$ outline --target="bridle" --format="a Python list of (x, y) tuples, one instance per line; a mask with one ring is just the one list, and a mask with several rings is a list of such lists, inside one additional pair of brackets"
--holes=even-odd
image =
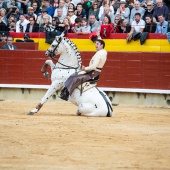
[[(61, 38), (60, 36), (58, 40), (56, 40), (58, 44), (56, 46), (53, 50), (54, 51), (50, 51), (48, 48), (47, 50), (49, 53), (49, 57), (50, 57), (54, 60), (56, 60), (54, 56), (55, 56), (55, 50), (57, 49), (60, 44), (62, 40), (62, 36)], [(67, 68), (55, 67), (56, 70), (56, 68), (63, 69), (73, 69), (77, 70), (79, 68), (79, 64), (77, 67), (66, 66), (68, 65), (62, 64), (62, 63), (58, 61), (58, 63)]]

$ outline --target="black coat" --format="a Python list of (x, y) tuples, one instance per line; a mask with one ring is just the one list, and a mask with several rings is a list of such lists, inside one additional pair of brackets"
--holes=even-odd
[[(40, 24), (34, 23), (33, 27), (32, 32), (39, 32), (39, 25)], [(29, 22), (27, 25), (26, 31), (24, 32), (29, 32), (30, 24)]]

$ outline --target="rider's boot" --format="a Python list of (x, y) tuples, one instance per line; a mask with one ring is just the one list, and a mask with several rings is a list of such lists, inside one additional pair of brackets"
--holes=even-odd
[(68, 101), (69, 95), (68, 89), (65, 87), (64, 88), (61, 92), (60, 96), (59, 97), (64, 100)]

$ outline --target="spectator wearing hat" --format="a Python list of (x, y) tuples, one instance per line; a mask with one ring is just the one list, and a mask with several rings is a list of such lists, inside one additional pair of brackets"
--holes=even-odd
[(146, 16), (150, 15), (152, 17), (154, 12), (154, 8), (153, 3), (152, 1), (148, 1), (147, 4), (147, 9), (145, 11), (143, 18), (145, 21)]
[(48, 15), (50, 19), (51, 24), (52, 22), (52, 17), (50, 15), (49, 16), (47, 11), (46, 8), (43, 8), (41, 11), (41, 15), (39, 17), (38, 15), (37, 24), (39, 24), (40, 27), (44, 22), (43, 16), (46, 15)]
[(13, 45), (13, 37), (9, 36), (7, 38), (7, 44), (3, 45), (1, 48), (1, 49), (12, 50), (16, 50), (17, 48), (17, 47)]
[(48, 16), (49, 14), (52, 18), (54, 14), (54, 10), (50, 5), (50, 1), (48, 0), (44, 0), (44, 6), (46, 9), (48, 13)]
[(7, 36), (3, 31), (0, 35), (0, 41), (3, 42), (7, 42)]
[(126, 0), (120, 0), (119, 5), (120, 3), (118, 10), (117, 8), (117, 12), (116, 12), (115, 16), (119, 16), (121, 19), (125, 19), (128, 25), (129, 22), (130, 10), (127, 6), (126, 8)]
[(26, 19), (25, 18), (24, 14), (20, 14), (19, 21), (17, 21), (16, 26), (16, 32), (25, 32), (26, 30), (27, 24), (30, 22)]
[(134, 3), (134, 7), (131, 11), (130, 19), (130, 23), (132, 23), (133, 20), (134, 22), (135, 16), (136, 13), (140, 13), (141, 15), (141, 17), (142, 19), (145, 11), (143, 7), (140, 7), (140, 2), (139, 1), (135, 1)]
[(39, 32), (39, 24), (36, 23), (34, 16), (30, 17), (29, 18), (29, 22), (31, 23), (28, 23), (26, 28), (26, 32)]
[(35, 14), (34, 13), (33, 7), (28, 7), (28, 12), (29, 13), (25, 14), (25, 17), (28, 21), (29, 19), (29, 18), (33, 16), (35, 19), (36, 21), (37, 19), (37, 15)]

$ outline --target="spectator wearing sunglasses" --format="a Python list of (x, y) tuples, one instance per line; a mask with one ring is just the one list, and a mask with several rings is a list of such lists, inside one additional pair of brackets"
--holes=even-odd
[(26, 32), (39, 32), (39, 23), (38, 25), (35, 21), (35, 18), (34, 17), (30, 17), (29, 20), (30, 23), (28, 23), (26, 28)]
[(99, 20), (98, 16), (99, 14), (99, 10), (98, 3), (95, 1), (94, 1), (90, 9), (89, 8), (89, 12), (88, 16), (93, 15), (95, 16), (97, 20)]
[(74, 10), (70, 9), (69, 8), (67, 15), (70, 19), (72, 25), (73, 24), (75, 23), (75, 19), (78, 17), (74, 14)]
[(153, 2), (149, 1), (147, 4), (147, 8), (144, 14), (143, 19), (145, 20), (147, 15), (150, 15), (152, 18), (154, 11), (154, 9)]

